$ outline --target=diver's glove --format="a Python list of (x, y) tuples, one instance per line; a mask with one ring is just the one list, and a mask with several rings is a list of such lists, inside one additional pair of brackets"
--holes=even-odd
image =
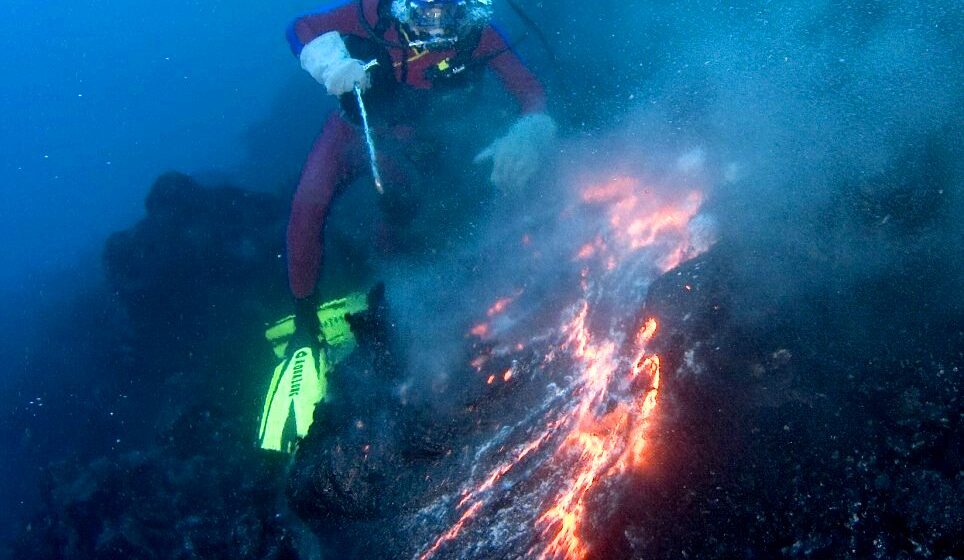
[(304, 46), (300, 56), (302, 67), (320, 83), (324, 85), (329, 94), (336, 96), (351, 92), (357, 84), (364, 91), (370, 87), (370, 78), (365, 67), (366, 63), (351, 57), (339, 32), (332, 31), (319, 36)]
[(542, 112), (523, 116), (510, 129), (506, 135), (498, 139), (476, 156), (475, 163), (481, 163), (491, 159), (494, 165), (490, 180), (495, 186), (505, 190), (517, 189), (526, 185), (540, 168), (545, 157), (555, 140), (557, 127), (552, 118)]
[(318, 317), (318, 302), (316, 296), (309, 296), (305, 298), (295, 300), (295, 313), (294, 320), (295, 328), (288, 345), (288, 353), (306, 347), (316, 350), (320, 348), (321, 327)]

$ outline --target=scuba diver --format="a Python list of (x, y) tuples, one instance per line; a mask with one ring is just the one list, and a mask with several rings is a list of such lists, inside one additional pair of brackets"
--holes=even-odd
[[(546, 113), (545, 90), (491, 23), (493, 12), (492, 0), (351, 0), (295, 19), (288, 31), (288, 40), (303, 69), (339, 99), (341, 107), (330, 114), (305, 163), (294, 197), (287, 233), (289, 283), (295, 302), (295, 313), (283, 329), (287, 344), (275, 347), (288, 357), (275, 373), (262, 421), (261, 446), (278, 449), (290, 409), (296, 414), (298, 437), (303, 437), (312, 421), (305, 417), (325, 395), (325, 344), (330, 344), (328, 330), (321, 323), (327, 315), (319, 307), (316, 288), (323, 256), (325, 223), (335, 195), (370, 170), (380, 192), (379, 166), (384, 168), (389, 178), (382, 209), (409, 217), (415, 213), (401, 198), (392, 199), (393, 189), (402, 192), (409, 176), (398, 158), (376, 157), (368, 124), (401, 153), (411, 148), (422, 117), (434, 109), (440, 120), (458, 119), (467, 107), (463, 96), (454, 109), (436, 110), (450, 93), (476, 88), (486, 69), (491, 70), (518, 104), (520, 116), (505, 134), (480, 151), (473, 162), (492, 165), (489, 181), (502, 192), (516, 192), (533, 179), (554, 139), (557, 125)], [(321, 385), (307, 378), (319, 374)], [(344, 324), (332, 331), (341, 337)]]

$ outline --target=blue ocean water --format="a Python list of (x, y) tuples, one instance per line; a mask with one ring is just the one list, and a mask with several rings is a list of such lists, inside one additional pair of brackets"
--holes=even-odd
[(98, 254), (97, 240), (139, 216), (147, 188), (160, 172), (170, 169), (232, 176), (251, 156), (244, 143), (245, 130), (269, 114), (278, 91), (300, 71), (284, 40), (284, 31), (293, 14), (307, 10), (313, 2), (287, 2), (283, 7), (259, 2), (127, 2), (123, 4), (51, 2), (43, 4), (14, 0), (6, 3), (0, 38), (3, 52), (2, 125), (0, 173), (4, 187), (0, 193), (0, 236), (9, 241), (0, 255), (0, 287), (27, 288), (54, 270), (62, 270)]
[[(318, 127), (317, 115), (328, 103), (321, 95), (304, 99), (307, 106), (315, 99), (319, 107), (304, 106), (287, 114), (272, 112), (282, 89), (294, 82), (305, 87), (306, 95), (314, 94), (289, 50), (283, 34), (291, 18), (317, 4), (310, 1), (291, 1), (281, 5), (252, 1), (218, 2), (37, 2), (14, 0), (5, 3), (0, 24), (0, 197), (0, 306), (1, 355), (5, 365), (0, 386), (10, 388), (11, 378), (22, 376), (24, 347), (39, 314), (65, 302), (72, 287), (97, 281), (103, 242), (109, 233), (127, 227), (143, 214), (143, 200), (156, 175), (172, 168), (265, 189), (266, 176), (280, 182), (285, 173), (296, 172), (307, 143)], [(264, 121), (274, 125), (280, 138), (293, 137), (290, 159), (276, 152), (259, 161), (248, 140), (250, 130)], [(8, 515), (18, 516), (21, 472), (9, 472), (18, 462), (3, 460), (1, 526), (8, 530), (16, 525)], [(35, 396), (15, 395), (18, 407)]]

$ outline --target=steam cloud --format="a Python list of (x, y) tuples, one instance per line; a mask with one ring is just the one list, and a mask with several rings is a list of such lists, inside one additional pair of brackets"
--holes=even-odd
[[(410, 338), (411, 348), (432, 348), (431, 352), (412, 354), (414, 371), (445, 377), (451, 357), (439, 351), (437, 333), (464, 333), (469, 319), (495, 298), (514, 292), (524, 258), (516, 243), (526, 228), (556, 226), (559, 239), (569, 238), (587, 223), (556, 224), (561, 204), (579, 182), (603, 180), (620, 173), (649, 178), (670, 188), (695, 183), (710, 191), (709, 210), (719, 222), (720, 238), (737, 247), (745, 262), (738, 269), (755, 294), (789, 307), (816, 293), (850, 292), (856, 284), (922, 258), (931, 263), (961, 261), (960, 226), (962, 87), (961, 7), (946, 2), (893, 2), (845, 5), (837, 2), (653, 3), (586, 3), (566, 1), (526, 6), (546, 30), (551, 30), (563, 70), (547, 76), (555, 102), (554, 115), (580, 132), (562, 145), (557, 158), (567, 164), (478, 227), (485, 231), (420, 272), (418, 267), (395, 268), (390, 300), (400, 312), (402, 331), (432, 337), (436, 343)], [(548, 278), (566, 268), (565, 259), (546, 259), (538, 275)], [(746, 320), (757, 323), (766, 317), (748, 304)], [(944, 271), (948, 283), (961, 280), (960, 266)], [(521, 45), (527, 57), (540, 58), (534, 41)]]

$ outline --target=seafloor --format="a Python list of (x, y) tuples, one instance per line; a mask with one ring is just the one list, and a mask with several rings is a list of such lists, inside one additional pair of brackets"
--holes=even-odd
[[(815, 224), (808, 239), (761, 247), (722, 238), (713, 248), (658, 277), (622, 302), (634, 317), (658, 317), (661, 325), (650, 347), (663, 359), (659, 415), (650, 432), (645, 468), (615, 483), (601, 483), (586, 497), (583, 533), (587, 558), (964, 558), (961, 375), (964, 330), (951, 268), (955, 252), (913, 249), (941, 213), (941, 199), (892, 200), (883, 188), (878, 198), (854, 198), (834, 207), (859, 227), (849, 232), (855, 238), (907, 247), (887, 267), (862, 276), (846, 274), (852, 255), (833, 251), (839, 238), (831, 223)], [(230, 188), (204, 188), (181, 174), (160, 177), (147, 200), (144, 220), (111, 238), (104, 253), (109, 289), (81, 304), (78, 316), (115, 303), (122, 309), (123, 342), (103, 351), (104, 374), (84, 387), (92, 400), (123, 391), (126, 406), (140, 412), (142, 439), (121, 451), (50, 465), (46, 470), (42, 508), (13, 547), (15, 559), (184, 559), (415, 558), (454, 521), (452, 510), (433, 508), (475, 472), (462, 450), (474, 449), (511, 419), (524, 418), (538, 396), (530, 390), (483, 386), (451, 395), (451, 407), (401, 403), (391, 388), (400, 368), (392, 331), (392, 300), (380, 293), (370, 314), (354, 319), (362, 347), (339, 381), (343, 416), (326, 407), (295, 460), (258, 451), (252, 442), (263, 382), (250, 372), (270, 370), (272, 360), (260, 328), (286, 308), (282, 247), (286, 205), (276, 197)], [(533, 467), (499, 488), (500, 497), (485, 501), (472, 526), (432, 553), (439, 558), (520, 558), (530, 556), (541, 534), (536, 526), (504, 524), (523, 514), (540, 470)], [(546, 380), (540, 348), (498, 357), (533, 386)], [(884, 227), (876, 217), (883, 207), (893, 216)], [(798, 294), (776, 288), (789, 284), (807, 287)], [(479, 350), (478, 342), (466, 342), (466, 357)]]

